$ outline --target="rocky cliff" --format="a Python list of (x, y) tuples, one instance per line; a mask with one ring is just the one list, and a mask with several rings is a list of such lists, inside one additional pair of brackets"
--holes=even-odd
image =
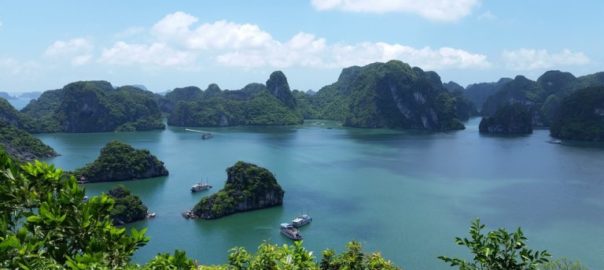
[(195, 216), (205, 219), (213, 219), (241, 212), (281, 205), (283, 201), (284, 192), (272, 173), (266, 169), (250, 163), (240, 161), (227, 169), (227, 180), (223, 189), (216, 193), (208, 197), (203, 198), (192, 210)]
[(138, 150), (127, 144), (116, 141), (112, 141), (102, 148), (100, 152), (100, 156), (93, 162), (73, 172), (79, 180), (85, 182), (99, 182), (116, 181), (149, 178), (168, 175), (169, 173), (164, 164), (147, 150)]
[(493, 116), (488, 116), (483, 118), (480, 123), (479, 128), (480, 133), (495, 135), (512, 135), (529, 134), (533, 132), (532, 123), (532, 112), (525, 106), (518, 103), (505, 105), (497, 109)]
[(593, 87), (579, 90), (565, 98), (561, 101), (560, 108), (556, 116), (550, 129), (551, 136), (561, 139), (587, 141), (604, 141), (604, 87)]
[(81, 81), (68, 84), (60, 90), (47, 91), (36, 100), (31, 102), (21, 111), (26, 115), (37, 120), (36, 130), (40, 132), (92, 132), (125, 131), (164, 129), (161, 112), (157, 104), (153, 93), (131, 86), (126, 86), (115, 88), (109, 83), (104, 81)]
[(0, 145), (13, 159), (20, 161), (29, 161), (43, 159), (57, 156), (57, 153), (49, 146), (43, 143), (42, 141), (23, 130), (11, 125), (4, 121), (0, 120)]
[(175, 99), (177, 91), (184, 92), (178, 89), (166, 94), (166, 98), (173, 99), (174, 108), (170, 111), (167, 124), (175, 126), (226, 126), (275, 125), (286, 125), (301, 124), (303, 120), (302, 113), (298, 111), (297, 105), (283, 72), (273, 72), (267, 82), (267, 85), (256, 83), (251, 83), (239, 90), (221, 90), (216, 84), (212, 84), (204, 91), (191, 90), (188, 95), (178, 94), (187, 97)]

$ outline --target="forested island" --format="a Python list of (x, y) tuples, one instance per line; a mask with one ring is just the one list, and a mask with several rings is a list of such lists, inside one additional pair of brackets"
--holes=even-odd
[(570, 140), (593, 141), (604, 141), (604, 87), (593, 87), (584, 89), (577, 91), (566, 98), (562, 100), (550, 130), (552, 137)]
[(222, 90), (215, 84), (211, 84), (204, 92), (195, 87), (178, 88), (166, 94), (166, 101), (163, 107), (169, 111), (168, 124), (175, 126), (214, 126), (285, 125), (301, 124), (304, 116), (296, 110), (296, 103), (285, 76), (282, 72), (278, 71), (272, 73), (266, 84), (252, 83), (239, 90)]
[(425, 72), (417, 67), (412, 67), (400, 61), (393, 60), (386, 63), (375, 63), (360, 67), (356, 66), (343, 69), (336, 83), (323, 87), (315, 94), (308, 98), (310, 103), (307, 113), (313, 118), (343, 121), (344, 126), (370, 128), (395, 128), (440, 131), (463, 129), (462, 120), (466, 120), (472, 113), (464, 110), (471, 110), (471, 105), (467, 104), (467, 100), (448, 92), (442, 83), (438, 74), (434, 72)]
[(493, 116), (489, 116), (482, 118), (479, 127), (480, 134), (481, 133), (496, 135), (514, 135), (529, 134), (533, 132), (532, 123), (532, 112), (526, 107), (520, 104), (514, 103), (516, 104), (507, 104), (497, 109)]
[(101, 149), (99, 157), (94, 161), (79, 169), (75, 170), (74, 175), (82, 182), (88, 183), (93, 182), (99, 182), (116, 181), (149, 178), (163, 176), (167, 176), (169, 173), (162, 162), (147, 150), (138, 150), (127, 144), (117, 141), (111, 141)]
[[(590, 87), (604, 86), (604, 72), (577, 77), (570, 73), (555, 70), (546, 72), (534, 81), (522, 76), (501, 79), (496, 82), (471, 84), (465, 88), (454, 82), (442, 83), (438, 73), (421, 69), (396, 60), (383, 63), (378, 62), (363, 66), (344, 67), (337, 81), (318, 90), (305, 92), (291, 89), (284, 73), (280, 71), (272, 72), (265, 83), (251, 83), (238, 90), (223, 90), (216, 84), (211, 84), (204, 90), (194, 86), (173, 89), (164, 95), (155, 94), (140, 86), (125, 86), (115, 87), (105, 81), (83, 81), (71, 83), (60, 89), (46, 91), (20, 111), (15, 110), (6, 102), (0, 103), (0, 107), (4, 112), (0, 117), (15, 127), (31, 133), (54, 132), (140, 131), (164, 128), (162, 112), (171, 126), (200, 127), (295, 125), (303, 123), (304, 119), (320, 119), (341, 121), (345, 127), (408, 129), (434, 131), (443, 131), (464, 129), (463, 122), (476, 115), (486, 117), (486, 123), (492, 121), (500, 108), (512, 104), (520, 104), (531, 112), (531, 128), (550, 128), (564, 99), (578, 90)], [(527, 133), (528, 128), (523, 131), (490, 132), (494, 134)], [(520, 128), (525, 123), (515, 123), (515, 117), (510, 124)], [(562, 136), (582, 140), (584, 136)]]
[(114, 200), (114, 205), (110, 212), (111, 219), (115, 225), (121, 225), (138, 221), (143, 220), (147, 217), (148, 213), (148, 209), (146, 205), (144, 205), (140, 198), (132, 193), (122, 185), (120, 185), (108, 191), (106, 194)]
[(32, 121), (26, 117), (20, 112), (16, 110), (4, 99), (0, 97), (0, 144), (10, 156), (17, 160), (24, 161), (31, 161), (37, 159), (43, 159), (56, 156), (58, 154), (51, 147), (43, 143), (42, 141), (28, 133), (27, 130), (31, 130), (32, 125)]
[(213, 219), (218, 218), (236, 213), (282, 205), (283, 201), (284, 192), (272, 173), (266, 169), (250, 163), (240, 161), (227, 169), (227, 179), (224, 188), (208, 197), (202, 198), (198, 204), (192, 209), (192, 213), (197, 217), (205, 219)]
[[(120, 204), (120, 198), (127, 198), (129, 193), (120, 188), (111, 191), (109, 195), (103, 194), (84, 200), (85, 189), (77, 184), (75, 178), (63, 175), (61, 170), (44, 163), (31, 163), (19, 166), (0, 150), (0, 180), (3, 184), (0, 189), (0, 196), (3, 200), (0, 214), (4, 225), (0, 227), (0, 268), (15, 269), (75, 269), (110, 269), (196, 269), (215, 270), (238, 269), (260, 270), (271, 269), (304, 269), (327, 270), (350, 269), (385, 270), (401, 269), (377, 253), (365, 253), (359, 242), (350, 242), (341, 254), (329, 249), (322, 252), (320, 260), (302, 246), (302, 242), (280, 246), (266, 242), (261, 244), (256, 253), (251, 253), (243, 248), (235, 248), (230, 251), (227, 263), (211, 266), (201, 265), (181, 251), (176, 250), (173, 254), (161, 253), (142, 265), (133, 263), (131, 258), (135, 251), (149, 241), (144, 230), (117, 228), (113, 223)], [(459, 238), (456, 242), (468, 248), (473, 256), (472, 260), (443, 256), (438, 257), (446, 263), (456, 267), (463, 265), (475, 268), (458, 268), (463, 269), (565, 269), (572, 266), (576, 269), (582, 269), (581, 265), (563, 260), (550, 262), (551, 255), (546, 251), (532, 250), (527, 247), (526, 238), (520, 229), (512, 232), (502, 229), (485, 233), (483, 224), (478, 219), (471, 224), (469, 238)], [(232, 168), (256, 171), (262, 175), (266, 173), (259, 168), (240, 164)], [(502, 246), (515, 247), (510, 249), (498, 249)], [(244, 176), (239, 172), (233, 172), (237, 177)], [(512, 268), (498, 268), (501, 264)]]
[(138, 131), (160, 129), (165, 127), (162, 121), (161, 112), (156, 102), (156, 96), (152, 92), (131, 86), (124, 86), (115, 88), (107, 81), (81, 81), (68, 84), (61, 89), (44, 92), (40, 97), (30, 102), (21, 112), (26, 116), (36, 121), (30, 132), (97, 132), (120, 131)]

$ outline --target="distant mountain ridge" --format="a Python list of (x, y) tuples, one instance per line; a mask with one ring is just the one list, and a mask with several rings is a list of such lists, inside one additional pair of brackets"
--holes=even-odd
[(132, 86), (124, 86), (115, 88), (107, 81), (81, 81), (68, 84), (61, 89), (46, 91), (37, 99), (30, 102), (22, 111), (27, 116), (33, 119), (37, 119), (37, 125), (34, 132), (97, 132), (120, 131), (138, 131), (164, 128), (161, 112), (155, 100), (156, 96), (152, 92), (143, 90)]

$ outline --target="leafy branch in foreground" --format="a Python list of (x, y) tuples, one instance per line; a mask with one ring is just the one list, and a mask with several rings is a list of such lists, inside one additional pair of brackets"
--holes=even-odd
[(470, 230), (470, 239), (457, 237), (455, 241), (458, 245), (467, 247), (474, 256), (471, 262), (462, 259), (443, 256), (437, 257), (453, 267), (458, 267), (462, 270), (537, 270), (538, 266), (549, 261), (551, 255), (546, 251), (535, 251), (528, 249), (525, 242), (527, 239), (519, 227), (515, 232), (509, 233), (504, 229), (500, 229), (483, 234), (482, 231), (485, 227), (478, 219), (473, 221)]

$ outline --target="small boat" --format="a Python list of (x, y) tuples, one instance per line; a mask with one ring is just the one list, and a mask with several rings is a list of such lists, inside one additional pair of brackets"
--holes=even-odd
[(191, 192), (199, 192), (208, 190), (212, 188), (212, 186), (207, 183), (200, 182), (195, 184), (191, 187)]
[(190, 210), (183, 212), (182, 214), (185, 219), (194, 219), (198, 217)]
[(202, 133), (201, 137), (203, 141), (204, 140), (205, 140), (213, 138), (213, 134), (211, 133)]
[(83, 202), (87, 202), (89, 199), (89, 197), (88, 196), (84, 196), (83, 198)]
[(296, 241), (304, 239), (303, 238), (296, 227), (295, 229), (295, 227), (291, 224), (287, 223), (282, 223), (280, 226), (280, 230), (281, 234), (282, 234), (288, 238)]
[(292, 220), (292, 226), (296, 228), (298, 228), (308, 224), (311, 222), (312, 222), (312, 217), (306, 214), (303, 214), (297, 217)]
[(151, 212), (147, 214), (147, 218), (155, 218), (156, 217), (156, 213), (152, 212)]

